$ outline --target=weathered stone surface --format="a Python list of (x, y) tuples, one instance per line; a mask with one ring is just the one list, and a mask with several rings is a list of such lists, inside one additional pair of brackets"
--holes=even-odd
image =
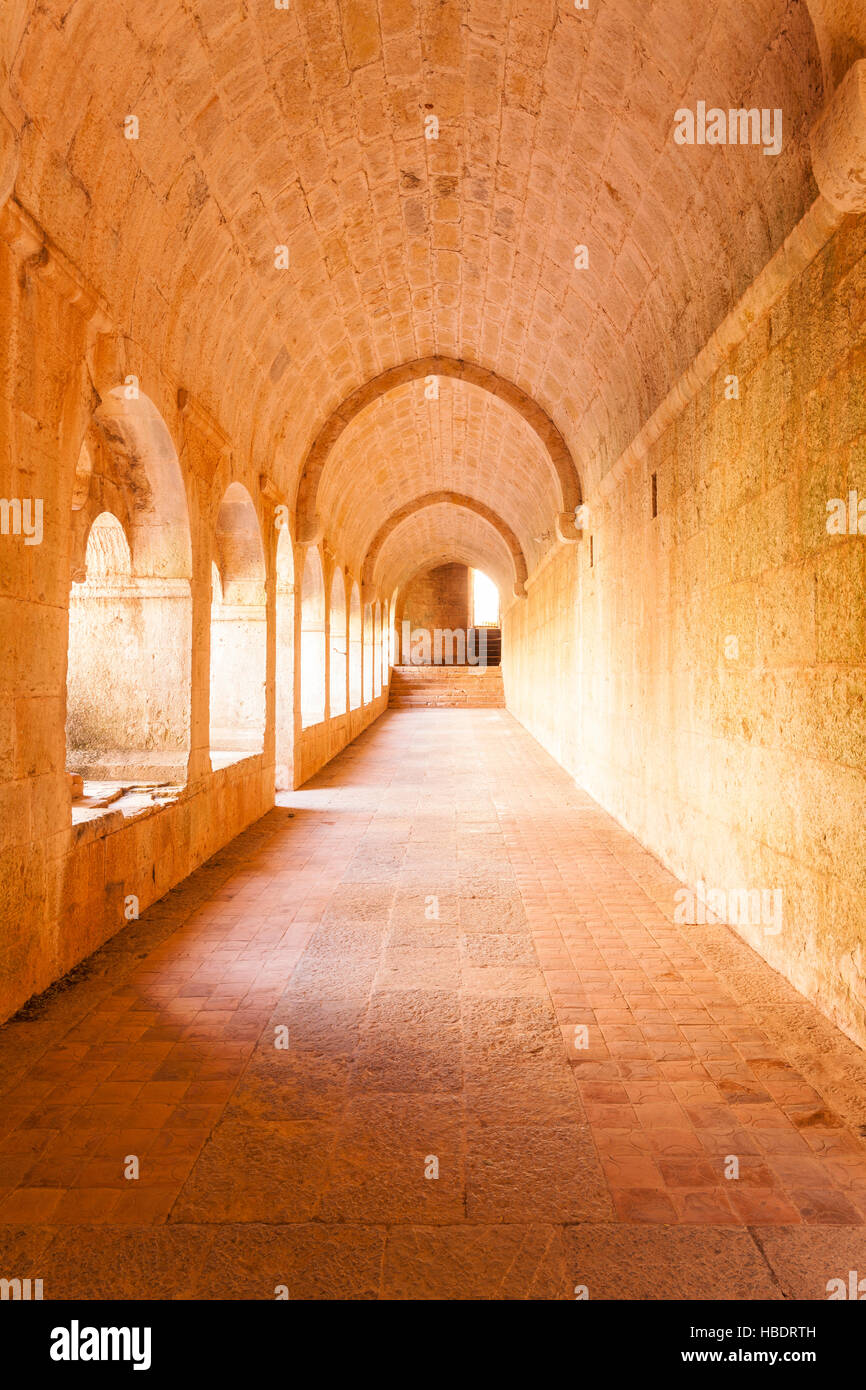
[[(44, 1264), (52, 1296), (290, 1297), (571, 1297), (584, 1265), (601, 1297), (819, 1296), (822, 1270), (861, 1258), (866, 1023), (866, 545), (866, 10), (857, 0), (718, 0), (710, 26), (692, 0), (406, 4), (377, 0), (122, 5), (16, 0), (0, 10), (0, 1024), (0, 1255)], [(477, 569), (500, 590), (489, 666), (409, 663), (401, 627), (467, 631)], [(742, 1161), (736, 1184), (721, 1172), (729, 1152)]]

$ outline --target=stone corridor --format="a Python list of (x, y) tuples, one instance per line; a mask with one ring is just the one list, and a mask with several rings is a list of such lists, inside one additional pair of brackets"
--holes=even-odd
[[(291, 1298), (576, 1298), (826, 1299), (827, 1281), (866, 1265), (866, 1058), (726, 926), (674, 926), (675, 879), (587, 796), (504, 710), (388, 711), (301, 790), (279, 794), (279, 805), (0, 1031), (0, 1263), (41, 1274), (47, 1298), (273, 1298), (280, 1288)], [(724, 1176), (733, 1156), (740, 1176)]]

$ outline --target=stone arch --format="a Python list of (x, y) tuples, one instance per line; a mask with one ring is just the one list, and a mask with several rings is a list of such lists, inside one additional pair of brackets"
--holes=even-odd
[(388, 628), (384, 675), (386, 682), (390, 682), (390, 674), (391, 666), (398, 663), (400, 659), (399, 647), (396, 630), (398, 593), (395, 589), (386, 605)]
[(275, 689), (275, 746), (277, 791), (292, 787), (294, 732), (294, 670), (295, 572), (293, 546), (288, 524), (279, 528), (276, 552), (276, 597), (275, 610), (276, 632)]
[(235, 481), (228, 485), (221, 498), (216, 518), (214, 536), (214, 559), (220, 574), (225, 598), (236, 597), (243, 601), (264, 602), (265, 568), (265, 557), (258, 515), (250, 493), (242, 483)]
[(380, 553), (375, 577), (377, 592), (390, 592), (410, 582), (416, 574), (440, 564), (454, 563), (482, 569), (494, 579), (503, 598), (513, 591), (514, 573), (512, 556), (499, 530), (485, 518), (472, 511), (440, 504), (433, 504), (402, 519), (387, 538)]
[(363, 603), (363, 656), (362, 661), (363, 683), (363, 704), (367, 705), (372, 702), (374, 695), (373, 667), (374, 651), (373, 610), (372, 602)]
[(349, 611), (349, 698), (350, 710), (361, 707), (363, 697), (362, 682), (362, 644), (363, 640), (361, 599), (358, 583), (353, 581), (351, 588)]
[(258, 516), (250, 494), (240, 481), (230, 483), (222, 496), (216, 517), (213, 546), (214, 581), (211, 604), (210, 738), (212, 764), (220, 766), (263, 751), (266, 710), (265, 694), (267, 627), (265, 587), (265, 557)]
[[(192, 559), (186, 490), (175, 446), (164, 419), (150, 398), (134, 386), (118, 385), (105, 393), (93, 413), (93, 420), (111, 452), (121, 484), (130, 498), (129, 527), (133, 564), (136, 574), (157, 577), (192, 578)], [(88, 460), (80, 455), (75, 474), (79, 497)]]
[(557, 483), (561, 510), (557, 518), (557, 528), (561, 540), (578, 539), (573, 514), (582, 501), (582, 488), (576, 464), (560, 431), (539, 404), (515, 383), (477, 364), (451, 357), (431, 356), (389, 369), (353, 392), (332, 414), (318, 433), (306, 456), (300, 473), (296, 501), (296, 534), (299, 542), (310, 544), (320, 539), (322, 524), (317, 512), (318, 488), (330, 453), (339, 437), (354, 418), (381, 396), (408, 382), (424, 378), (449, 377), (484, 390), (510, 406), (532, 429), (546, 450)]
[(107, 510), (98, 514), (90, 524), (86, 549), (86, 569), (88, 578), (105, 578), (109, 576), (131, 580), (133, 572), (131, 547), (123, 524), (113, 512)]
[(497, 513), (483, 503), (465, 495), (444, 491), (434, 491), (426, 494), (407, 503), (392, 514), (379, 530), (368, 548), (362, 571), (362, 588), (366, 592), (373, 582), (376, 562), (387, 539), (403, 521), (426, 508), (446, 503), (475, 513), (496, 529), (510, 552), (514, 569), (514, 597), (524, 597), (528, 569), (523, 549), (515, 533)]
[(93, 780), (183, 783), (190, 746), (192, 658), (192, 552), (186, 487), (172, 437), (155, 403), (136, 388), (117, 386), (103, 393), (86, 422), (78, 416), (79, 447), (69, 496), (72, 531), (67, 673), (67, 762), (70, 771)]
[(380, 696), (382, 691), (382, 607), (378, 598), (374, 604), (373, 615), (373, 689), (374, 698)]
[(329, 685), (329, 710), (331, 717), (344, 714), (347, 710), (348, 652), (348, 632), (345, 578), (342, 569), (336, 566), (332, 579), (329, 598), (329, 638), (330, 660)]
[(106, 509), (93, 518), (86, 533), (84, 561), (70, 589), (66, 697), (67, 770), (96, 781), (183, 782), (189, 750), (191, 646), (191, 594), (187, 579), (158, 579), (137, 574), (128, 531), (116, 514)]
[(309, 727), (324, 721), (326, 708), (326, 600), (324, 570), (322, 558), (317, 547), (310, 546), (305, 549), (301, 591), (301, 616), (300, 675), (301, 719), (302, 727)]

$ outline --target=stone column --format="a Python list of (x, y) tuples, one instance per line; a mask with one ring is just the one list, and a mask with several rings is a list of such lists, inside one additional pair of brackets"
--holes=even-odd
[(18, 167), (18, 142), (16, 132), (6, 117), (0, 111), (0, 209), (4, 206), (12, 194)]

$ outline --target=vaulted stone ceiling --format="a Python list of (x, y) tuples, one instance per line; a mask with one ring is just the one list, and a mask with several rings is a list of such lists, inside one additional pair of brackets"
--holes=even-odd
[[(326, 420), (352, 392), (391, 367), (436, 353), (477, 364), (526, 391), (562, 433), (588, 490), (616, 458), (815, 197), (806, 136), (823, 98), (818, 45), (804, 0), (606, 0), (580, 12), (564, 0), (291, 0), (286, 11), (262, 0), (6, 0), (1, 42), (12, 95), (7, 113), (22, 141), (16, 196), (90, 280), (130, 339), (148, 346), (159, 371), (188, 388), (251, 459), (265, 459), (282, 493), (293, 500), (304, 458)], [(384, 398), (344, 431), (323, 475), (320, 510), (330, 545), (355, 568), (385, 515), (421, 492), (450, 487), (497, 505), (534, 561), (552, 533), (557, 505), (545, 454), (516, 413), (463, 384), (449, 384), (432, 403), (415, 384)], [(674, 111), (699, 101), (784, 110), (784, 149), (679, 147), (672, 140)], [(397, 529), (408, 547), (424, 532), (431, 549), (457, 559), (458, 538), (481, 562), (486, 522), (442, 507)], [(574, 268), (575, 245), (588, 247), (589, 268)], [(124, 119), (138, 117), (138, 140), (124, 139)], [(425, 139), (425, 117), (438, 120), (438, 139)], [(276, 267), (275, 247), (288, 247), (288, 268)], [(383, 574), (406, 568), (382, 554)]]
[(490, 524), (462, 509), (440, 504), (416, 513), (398, 524), (383, 546), (375, 570), (375, 584), (383, 594), (388, 594), (409, 581), (416, 572), (447, 562), (458, 562), (481, 569), (493, 579), (504, 593), (510, 593), (515, 580), (509, 550)]
[(517, 534), (530, 564), (541, 553), (551, 520), (559, 510), (555, 474), (547, 454), (534, 433), (511, 408), (474, 386), (437, 377), (438, 399), (426, 399), (423, 378), (382, 397), (355, 418), (338, 439), (328, 459), (319, 492), (319, 509), (342, 539), (348, 561), (359, 568), (379, 526), (408, 500), (436, 490), (463, 492), (492, 508)]

